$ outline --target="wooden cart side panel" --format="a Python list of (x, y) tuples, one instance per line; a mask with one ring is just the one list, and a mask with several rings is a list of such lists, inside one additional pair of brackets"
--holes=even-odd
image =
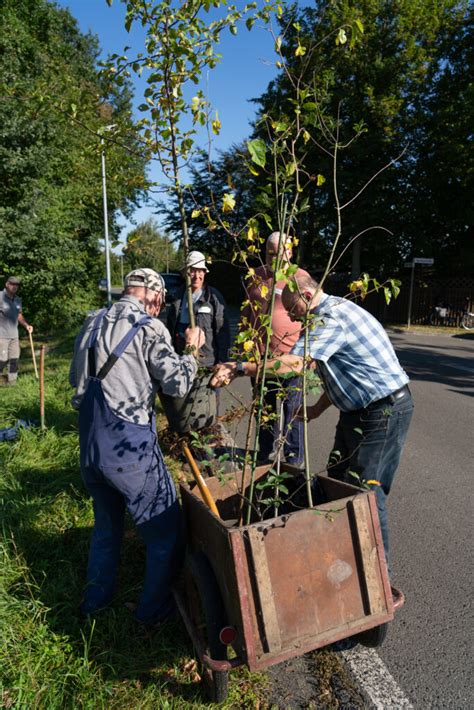
[(260, 635), (249, 574), (247, 554), (245, 548), (243, 536), (239, 530), (235, 530), (230, 533), (230, 541), (236, 573), (237, 585), (237, 592), (241, 615), (241, 625), (242, 637), (244, 641), (246, 661), (250, 668), (255, 667), (257, 654), (261, 655), (263, 649), (260, 639)]
[(331, 629), (320, 634), (316, 637), (312, 636), (295, 640), (291, 645), (284, 645), (280, 651), (270, 653), (266, 653), (256, 658), (252, 663), (247, 663), (251, 672), (262, 670), (270, 666), (321, 648), (354, 635), (372, 628), (387, 621), (387, 617), (384, 614), (379, 617), (368, 617), (363, 621), (357, 621), (349, 623), (336, 629)]
[(250, 527), (247, 532), (253, 565), (253, 572), (255, 576), (256, 587), (258, 595), (262, 619), (262, 623), (268, 651), (273, 652), (280, 650), (282, 645), (279, 625), (268, 563), (264, 538), (256, 527)]
[(380, 569), (383, 586), (386, 605), (387, 610), (393, 620), (394, 615), (393, 598), (388, 571), (379, 519), (375, 492), (372, 492), (368, 497), (368, 503), (370, 512), (380, 565)]
[(237, 572), (230, 544), (228, 531), (224, 524), (212, 513), (202, 501), (184, 486), (181, 486), (181, 493), (187, 528), (187, 534), (193, 548), (202, 551), (208, 559), (217, 580), (226, 611), (228, 624), (235, 627), (237, 633), (236, 650), (239, 655), (245, 654), (245, 641), (236, 573)]
[(360, 576), (367, 603), (367, 614), (379, 614), (386, 610), (386, 601), (381, 577), (377, 546), (374, 538), (373, 531), (372, 519), (368, 505), (367, 496), (357, 496), (352, 500), (348, 502), (348, 509), (353, 520), (355, 535), (355, 541), (358, 545), (358, 550), (360, 554), (361, 575)]

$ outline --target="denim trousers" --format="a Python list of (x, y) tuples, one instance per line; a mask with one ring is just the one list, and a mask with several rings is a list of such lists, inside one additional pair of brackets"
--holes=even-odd
[[(279, 417), (277, 413), (277, 406), (278, 394), (283, 387), (285, 391), (285, 396), (282, 400), (283, 412), (283, 430), (281, 434), (284, 441), (283, 452), (287, 462), (297, 466), (303, 465), (304, 458), (303, 422), (296, 419), (296, 415), (302, 403), (302, 391), (303, 381), (301, 377), (293, 377), (288, 379), (276, 380), (265, 380), (267, 390), (264, 395), (264, 406), (267, 413), (275, 413), (276, 417), (267, 424), (260, 427), (258, 442), (259, 446), (259, 460), (267, 460), (271, 454), (275, 452), (278, 444), (279, 430)], [(251, 382), (255, 384), (253, 377)]]
[(386, 503), (399, 463), (408, 432), (413, 412), (413, 402), (408, 390), (404, 396), (393, 403), (374, 403), (366, 408), (351, 412), (341, 412), (337, 426), (334, 444), (328, 463), (328, 475), (333, 478), (356, 485), (373, 480), (379, 483), (370, 485), (375, 491), (386, 560), (389, 567), (389, 534)]
[[(142, 510), (152, 508), (160, 497), (153, 470), (139, 475), (136, 471), (123, 477), (123, 481), (117, 487), (117, 482), (105, 477), (102, 471), (89, 467), (82, 470), (83, 480), (93, 500), (94, 524), (90, 548), (87, 575), (87, 585), (80, 610), (85, 614), (93, 613), (110, 604), (115, 592), (117, 573), (123, 536), (125, 511), (127, 507), (146, 548), (146, 562), (144, 582), (135, 615), (140, 622), (150, 624), (166, 617), (173, 607), (171, 584), (181, 565), (184, 552), (184, 539), (182, 514), (177, 499), (164, 510), (160, 505), (156, 506), (156, 511), (149, 516), (142, 516)], [(135, 499), (139, 499), (138, 509), (130, 504), (130, 491)]]

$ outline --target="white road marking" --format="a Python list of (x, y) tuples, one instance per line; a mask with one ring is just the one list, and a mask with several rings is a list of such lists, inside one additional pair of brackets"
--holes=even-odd
[(351, 675), (361, 691), (365, 696), (369, 704), (367, 708), (371, 710), (413, 710), (413, 706), (390, 674), (375, 650), (359, 646), (352, 650), (341, 653)]

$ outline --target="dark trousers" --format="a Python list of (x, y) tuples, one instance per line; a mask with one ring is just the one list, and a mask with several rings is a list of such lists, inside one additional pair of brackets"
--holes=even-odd
[(376, 492), (378, 510), (386, 558), (388, 563), (389, 543), (389, 535), (386, 502), (398, 467), (413, 413), (413, 402), (408, 389), (407, 394), (392, 404), (388, 403), (372, 404), (367, 408), (347, 413), (342, 411), (337, 425), (335, 440), (328, 464), (328, 473), (330, 477), (353, 484), (375, 481), (371, 486)]
[[(288, 379), (276, 380), (265, 380), (265, 386), (267, 390), (264, 395), (264, 415), (271, 415), (268, 423), (264, 422), (260, 429), (258, 441), (259, 447), (259, 460), (267, 460), (274, 453), (278, 444), (279, 434), (284, 441), (283, 450), (286, 461), (292, 465), (301, 466), (304, 461), (303, 421), (297, 420), (296, 415), (302, 404), (302, 391), (303, 381), (301, 377), (293, 377)], [(277, 402), (278, 398), (282, 402), (283, 410), (283, 432), (279, 433), (280, 419), (277, 410)], [(283, 399), (277, 395), (283, 390), (285, 394)], [(252, 383), (255, 387), (255, 381), (252, 377)]]

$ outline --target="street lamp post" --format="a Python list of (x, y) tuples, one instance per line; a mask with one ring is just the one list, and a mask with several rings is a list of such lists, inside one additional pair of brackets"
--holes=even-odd
[[(106, 267), (107, 299), (108, 306), (112, 303), (111, 285), (110, 252), (108, 225), (107, 189), (106, 186), (106, 174), (105, 157), (104, 138), (101, 136), (101, 163), (102, 185), (103, 204), (104, 226), (104, 242)], [(103, 128), (102, 130), (111, 130), (116, 127), (116, 123)]]

